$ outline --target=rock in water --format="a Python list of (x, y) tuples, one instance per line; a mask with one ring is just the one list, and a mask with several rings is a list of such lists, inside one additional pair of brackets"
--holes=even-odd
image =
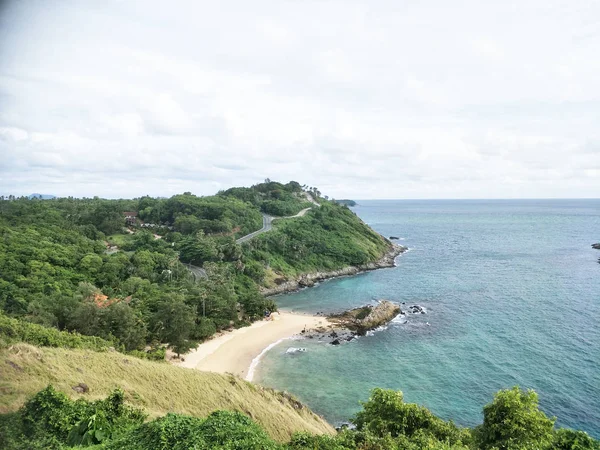
[(349, 329), (359, 335), (364, 335), (369, 331), (374, 329), (389, 322), (402, 311), (398, 305), (386, 300), (379, 302), (375, 307), (369, 305), (351, 310), (338, 315), (329, 316), (330, 321), (337, 323), (338, 326)]
[(600, 243), (595, 243), (597, 244), (592, 244), (592, 248), (597, 249), (599, 249), (600, 251)]

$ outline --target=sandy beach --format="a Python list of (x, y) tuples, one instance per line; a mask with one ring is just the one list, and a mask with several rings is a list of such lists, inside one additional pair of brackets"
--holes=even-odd
[(225, 373), (231, 373), (243, 378), (250, 380), (262, 354), (281, 340), (299, 334), (304, 328), (308, 329), (328, 325), (327, 318), (286, 312), (274, 313), (272, 320), (263, 320), (254, 323), (250, 326), (225, 333), (199, 345), (196, 349), (183, 356), (185, 361), (173, 362), (178, 366), (206, 371)]

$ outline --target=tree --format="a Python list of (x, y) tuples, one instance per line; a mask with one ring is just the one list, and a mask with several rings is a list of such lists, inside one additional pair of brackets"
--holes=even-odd
[(356, 414), (354, 421), (359, 431), (366, 431), (382, 438), (388, 434), (393, 438), (404, 436), (410, 438), (416, 436), (426, 441), (436, 440), (454, 445), (470, 440), (470, 435), (467, 430), (461, 430), (451, 422), (447, 422), (435, 416), (425, 407), (403, 401), (403, 393), (399, 391), (388, 390), (377, 388), (371, 392), (370, 400), (362, 404), (364, 409)]
[(522, 390), (516, 386), (511, 389), (498, 391), (492, 402), (485, 406), (483, 410), (484, 418), (483, 424), (476, 429), (480, 449), (516, 450), (521, 449), (540, 449), (549, 448), (553, 437), (554, 418), (550, 419), (538, 408), (538, 397), (534, 390)]
[(600, 450), (600, 441), (593, 439), (586, 432), (560, 428), (555, 433), (552, 448), (554, 450)]
[(154, 316), (154, 320), (155, 328), (162, 342), (168, 342), (178, 356), (194, 347), (194, 343), (189, 340), (190, 333), (195, 326), (193, 310), (187, 305), (184, 302), (183, 296), (171, 293), (172, 294), (165, 294), (159, 303), (157, 311)]
[(79, 264), (80, 270), (86, 274), (90, 276), (95, 277), (99, 271), (103, 263), (101, 256), (94, 254), (88, 254), (82, 258)]
[(143, 349), (146, 342), (146, 335), (147, 333), (145, 324), (139, 315), (128, 305), (122, 302), (118, 302), (109, 306), (101, 311), (101, 316), (103, 320), (103, 326), (106, 338), (113, 336), (118, 339), (119, 343), (123, 345), (127, 351), (139, 349)]
[(215, 261), (219, 259), (219, 250), (215, 241), (209, 237), (205, 236), (203, 232), (199, 231), (195, 236), (182, 239), (179, 244), (180, 256), (181, 260), (195, 265), (202, 266), (203, 263), (207, 261)]

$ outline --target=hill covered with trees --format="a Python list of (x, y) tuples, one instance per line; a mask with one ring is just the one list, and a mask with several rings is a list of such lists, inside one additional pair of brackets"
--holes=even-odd
[[(95, 198), (58, 198), (46, 200), (25, 197), (0, 199), (0, 309), (6, 316), (26, 322), (101, 338), (126, 351), (157, 350), (167, 343), (177, 352), (184, 352), (221, 329), (244, 326), (277, 307), (261, 294), (260, 288), (307, 272), (333, 269), (378, 260), (391, 245), (367, 226), (347, 208), (322, 198), (317, 188), (309, 188), (293, 181), (285, 184), (267, 180), (249, 188), (231, 188), (212, 196), (200, 197), (186, 193), (167, 198), (149, 198), (110, 200)], [(262, 228), (264, 215), (289, 216), (312, 207), (303, 217), (275, 220), (272, 230), (241, 245), (235, 239)], [(201, 267), (207, 277), (198, 277), (189, 271), (185, 264)]]

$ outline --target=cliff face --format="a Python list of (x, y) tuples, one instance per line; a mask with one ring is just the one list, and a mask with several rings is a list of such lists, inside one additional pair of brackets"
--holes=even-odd
[(332, 271), (316, 272), (304, 274), (294, 279), (286, 281), (272, 288), (260, 288), (261, 293), (266, 296), (269, 296), (288, 292), (292, 292), (301, 288), (314, 286), (318, 282), (328, 279), (337, 277), (353, 275), (362, 272), (384, 268), (395, 267), (395, 257), (407, 250), (407, 248), (396, 244), (390, 244), (390, 249), (380, 260), (362, 265), (356, 266), (350, 266), (340, 269)]

